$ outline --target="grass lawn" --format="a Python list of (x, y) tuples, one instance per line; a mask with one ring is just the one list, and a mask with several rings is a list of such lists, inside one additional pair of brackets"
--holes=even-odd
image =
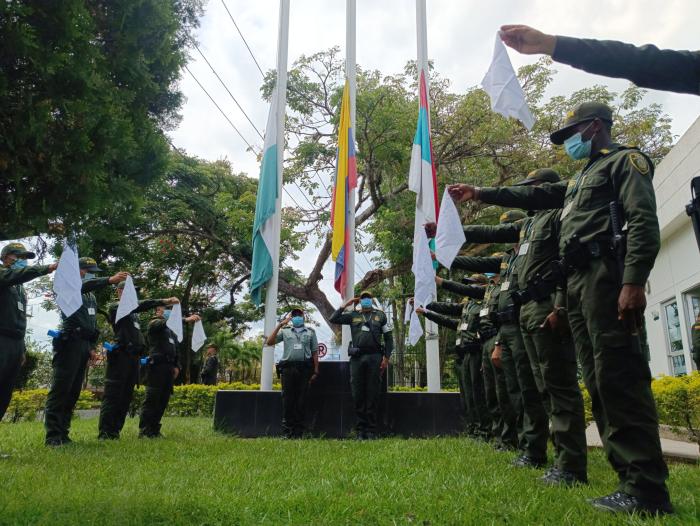
[(13, 455), (10, 459), (0, 460), (0, 524), (94, 524), (98, 525), (167, 524), (358, 524), (473, 525), (496, 524), (606, 525), (615, 524), (700, 524), (700, 470), (696, 465), (671, 465), (670, 489), (678, 512), (674, 517), (658, 520), (611, 516), (592, 510), (584, 499), (612, 491), (615, 477), (599, 450), (590, 454), (590, 486), (574, 489), (545, 488), (536, 481), (539, 471), (513, 469), (508, 464), (515, 454), (497, 453), (488, 445), (455, 438), (424, 440), (387, 439), (370, 442), (327, 440), (284, 441), (277, 439), (237, 439), (213, 433), (209, 418), (164, 418), (164, 440), (137, 440), (136, 419), (129, 419), (121, 441), (97, 442), (95, 419), (74, 420), (72, 436), (76, 443), (57, 450), (44, 448), (42, 423), (0, 424), (0, 449)]

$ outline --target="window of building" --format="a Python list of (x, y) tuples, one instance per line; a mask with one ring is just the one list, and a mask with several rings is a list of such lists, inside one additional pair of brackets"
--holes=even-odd
[(684, 293), (684, 297), (686, 317), (685, 323), (687, 332), (688, 340), (692, 347), (692, 338), (691, 329), (700, 312), (700, 286)]
[(678, 305), (676, 301), (671, 301), (663, 305), (668, 348), (669, 369), (672, 375), (677, 376), (682, 375), (687, 373), (685, 358), (683, 348), (681, 332), (681, 323), (678, 311)]

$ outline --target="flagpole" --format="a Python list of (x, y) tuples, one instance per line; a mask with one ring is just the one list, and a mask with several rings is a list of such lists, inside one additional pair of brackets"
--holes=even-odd
[[(356, 114), (355, 110), (356, 92), (356, 0), (346, 0), (346, 76), (349, 87), (350, 111), (351, 126), (355, 134)], [(348, 267), (345, 271), (347, 276), (346, 288), (343, 292), (343, 302), (354, 296), (355, 270), (355, 193), (353, 189), (348, 196), (347, 208), (349, 212), (349, 222), (348, 227), (350, 244), (344, 248), (348, 251), (347, 255)], [(350, 327), (345, 324), (342, 328), (342, 339), (340, 355), (340, 361), (348, 361), (349, 357), (347, 351), (350, 340)]]
[[(264, 334), (269, 335), (273, 332), (277, 322), (277, 302), (280, 252), (281, 206), (283, 164), (285, 144), (284, 126), (285, 120), (287, 80), (287, 67), (289, 24), (289, 0), (280, 0), (279, 27), (277, 58), (277, 78), (275, 91), (277, 98), (276, 110), (277, 128), (276, 146), (277, 150), (277, 173), (278, 195), (275, 205), (275, 213), (272, 218), (276, 241), (270, 254), (272, 261), (272, 275), (266, 288)], [(272, 390), (274, 362), (274, 347), (264, 344), (262, 354), (260, 390), (267, 391)]]
[[(417, 77), (420, 90), (420, 85), (421, 71), (423, 71), (425, 80), (426, 88), (428, 109), (427, 116), (430, 124), (429, 97), (429, 68), (427, 48), (427, 23), (426, 0), (416, 0), (417, 47)], [(438, 329), (435, 323), (426, 319), (425, 322), (426, 360), (427, 392), (437, 392), (441, 391), (439, 352)], [(422, 225), (416, 224), (416, 228), (422, 228)]]

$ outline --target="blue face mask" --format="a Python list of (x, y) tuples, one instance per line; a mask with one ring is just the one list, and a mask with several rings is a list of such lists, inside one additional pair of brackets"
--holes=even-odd
[(165, 320), (167, 320), (169, 319), (171, 312), (170, 310), (165, 310), (163, 314), (163, 318), (164, 316)]
[(86, 280), (90, 280), (95, 278), (95, 274), (93, 273), (86, 273), (83, 279)]
[(304, 324), (304, 320), (303, 316), (293, 316), (291, 320), (293, 327), (298, 328), (302, 327)]
[(368, 309), (372, 307), (372, 299), (370, 298), (363, 298), (360, 300), (360, 304), (363, 309)]
[(11, 268), (13, 269), (17, 269), (17, 270), (26, 268), (28, 265), (28, 261), (25, 259), (18, 259), (12, 264)]
[[(573, 135), (564, 141), (564, 147), (567, 154), (574, 160), (581, 160), (590, 157), (592, 146), (592, 138), (586, 141), (583, 140), (583, 132), (578, 132)], [(590, 125), (583, 131), (587, 131)]]

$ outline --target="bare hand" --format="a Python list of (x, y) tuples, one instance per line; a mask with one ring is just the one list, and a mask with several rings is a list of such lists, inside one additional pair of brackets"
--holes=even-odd
[(423, 308), (419, 307), (418, 306), (415, 310), (416, 313), (420, 315), (424, 315), (426, 312), (427, 311)]
[(548, 314), (544, 321), (540, 326), (541, 329), (547, 329), (553, 332), (558, 333), (564, 332), (566, 329), (566, 322), (564, 318), (560, 315), (561, 309), (555, 309), (549, 314)]
[(169, 297), (171, 298), (167, 298), (163, 301), (167, 304), (165, 305), (172, 305), (179, 304), (180, 302), (180, 300), (176, 297)]
[(556, 37), (545, 33), (525, 25), (505, 25), (501, 27), (501, 38), (506, 45), (523, 54), (543, 54), (551, 56), (554, 51), (556, 43)]
[(117, 284), (126, 280), (126, 278), (130, 275), (126, 272), (122, 271), (115, 274), (109, 278), (108, 282), (111, 284)]
[(437, 225), (433, 222), (429, 222), (424, 225), (424, 228), (428, 238), (434, 238), (436, 235), (437, 229)]
[(173, 379), (176, 379), (178, 376), (180, 371), (179, 368), (175, 367), (173, 367)]
[(89, 353), (89, 363), (90, 365), (94, 365), (95, 364), (97, 359), (97, 355), (94, 349), (91, 349)]
[(498, 368), (502, 368), (502, 346), (500, 345), (496, 345), (492, 353), (491, 360), (494, 366)]
[(389, 360), (385, 355), (382, 359), (380, 366), (380, 376), (382, 376), (387, 368), (389, 364)]
[(355, 305), (360, 302), (358, 297), (354, 297), (350, 299), (342, 306), (345, 308), (346, 308), (351, 305)]
[(476, 190), (473, 186), (465, 184), (454, 184), (447, 187), (449, 193), (452, 198), (456, 203), (460, 203), (473, 200), (476, 200)]
[(438, 276), (436, 276), (435, 279), (435, 281), (438, 286), (442, 286), (444, 279)]
[(193, 323), (199, 321), (201, 321), (201, 317), (199, 315), (195, 314), (193, 314), (186, 318), (185, 319), (184, 321), (188, 323)]
[(643, 313), (646, 307), (646, 299), (644, 291), (644, 287), (640, 285), (624, 284), (618, 298), (618, 319), (622, 321), (625, 326), (630, 333), (636, 333), (638, 329), (643, 326)]
[(310, 378), (309, 380), (309, 384), (313, 384), (318, 378), (319, 374), (318, 372), (314, 372)]
[(53, 264), (49, 264), (48, 268), (49, 272), (50, 273), (54, 272), (57, 268), (58, 267), (58, 263), (51, 263)]

